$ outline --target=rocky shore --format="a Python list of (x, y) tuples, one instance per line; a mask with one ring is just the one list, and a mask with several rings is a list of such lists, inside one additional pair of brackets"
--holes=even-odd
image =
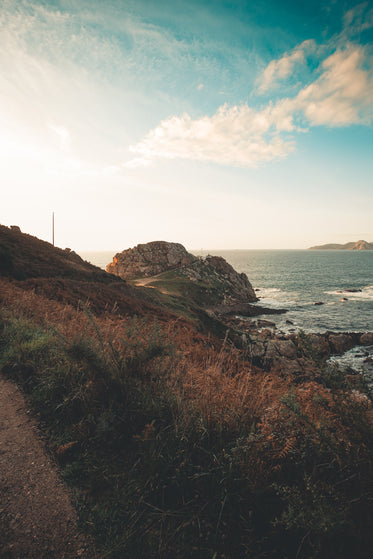
[(325, 362), (332, 356), (339, 356), (344, 354), (348, 351), (359, 346), (363, 352), (361, 356), (366, 358), (366, 363), (370, 361), (369, 353), (364, 351), (364, 347), (373, 346), (373, 332), (357, 333), (339, 333), (331, 332), (306, 334), (302, 332), (288, 334), (276, 333), (272, 330), (265, 329), (260, 331), (254, 330), (250, 333), (243, 334), (243, 340), (254, 364), (264, 369), (275, 371), (281, 374), (309, 374), (314, 375), (320, 363)]
[[(162, 241), (156, 241), (125, 250), (115, 256), (112, 263), (107, 266), (107, 271), (128, 280), (148, 278), (146, 282), (138, 283), (169, 293), (181, 296), (196, 303), (212, 318), (221, 322), (230, 332), (230, 337), (237, 344), (245, 348), (253, 364), (263, 369), (283, 375), (316, 376), (320, 363), (325, 362), (334, 356), (341, 356), (355, 348), (373, 346), (373, 332), (367, 332), (330, 332), (306, 334), (294, 331), (286, 334), (277, 330), (274, 321), (257, 317), (263, 315), (287, 313), (286, 309), (272, 309), (256, 304), (259, 300), (246, 274), (236, 272), (222, 257), (215, 256), (197, 257), (188, 252), (181, 244)], [(371, 358), (369, 352), (365, 351), (362, 356), (369, 365)], [(354, 291), (346, 288), (346, 293)]]

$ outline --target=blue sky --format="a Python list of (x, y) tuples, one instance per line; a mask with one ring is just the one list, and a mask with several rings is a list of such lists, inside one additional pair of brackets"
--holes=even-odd
[(373, 3), (335, 1), (264, 1), (130, 0), (98, 2), (81, 0), (38, 2), (30, 0), (1, 0), (0, 5), (0, 181), (2, 193), (0, 223), (20, 225), (23, 231), (51, 240), (51, 212), (55, 212), (56, 244), (79, 250), (122, 250), (138, 243), (161, 239), (180, 242), (189, 248), (304, 248), (316, 244), (364, 239), (373, 242), (373, 128)]

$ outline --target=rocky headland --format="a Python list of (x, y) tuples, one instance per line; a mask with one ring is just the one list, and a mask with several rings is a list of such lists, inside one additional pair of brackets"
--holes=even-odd
[(309, 250), (373, 250), (373, 243), (370, 243), (364, 240), (360, 240), (356, 242), (349, 242), (345, 244), (325, 244), (323, 245), (310, 247)]
[(112, 263), (107, 266), (107, 271), (133, 282), (136, 285), (150, 288), (202, 308), (209, 316), (229, 329), (231, 339), (235, 344), (246, 348), (252, 362), (261, 369), (287, 375), (311, 376), (315, 374), (320, 362), (325, 361), (334, 355), (341, 355), (357, 346), (373, 346), (373, 333), (330, 332), (309, 334), (304, 336), (294, 331), (286, 334), (277, 330), (275, 323), (264, 319), (252, 320), (259, 315), (284, 313), (287, 309), (269, 309), (256, 304), (259, 300), (246, 274), (237, 272), (224, 258), (216, 256), (197, 257), (187, 251), (181, 244), (162, 241), (156, 241), (125, 250), (115, 256)]
[(239, 315), (249, 317), (264, 314), (276, 314), (286, 312), (286, 310), (270, 309), (253, 304), (259, 300), (246, 274), (237, 272), (223, 257), (214, 256), (197, 257), (187, 251), (181, 244), (163, 241), (156, 241), (145, 244), (140, 244), (115, 255), (112, 263), (107, 265), (106, 271), (129, 281), (136, 285), (155, 289), (160, 292), (173, 296), (180, 297), (199, 306), (209, 313), (212, 317), (220, 319), (224, 317)]

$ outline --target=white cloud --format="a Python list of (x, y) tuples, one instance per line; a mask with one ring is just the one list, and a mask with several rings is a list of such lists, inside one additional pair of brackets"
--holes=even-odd
[(279, 132), (284, 131), (291, 131), (293, 127), (291, 116), (282, 110), (281, 106), (270, 106), (262, 111), (255, 111), (246, 105), (229, 107), (223, 104), (211, 118), (207, 116), (194, 120), (187, 114), (180, 116), (174, 116), (161, 122), (156, 128), (150, 131), (140, 143), (130, 147), (130, 151), (142, 157), (126, 164), (133, 166), (140, 164), (142, 160), (147, 164), (154, 158), (165, 158), (170, 159), (183, 158), (221, 163), (246, 167), (256, 167), (263, 162), (284, 157), (293, 150), (293, 142), (280, 137)]
[(280, 80), (287, 78), (292, 72), (296, 64), (303, 64), (305, 61), (305, 53), (315, 49), (315, 44), (313, 40), (306, 40), (295, 48), (290, 53), (286, 53), (284, 56), (277, 60), (272, 60), (259, 77), (257, 81), (258, 89), (258, 93), (263, 93), (276, 84)]
[(137, 144), (130, 147), (130, 151), (141, 157), (125, 165), (134, 167), (143, 164), (149, 165), (150, 161), (159, 158), (173, 159), (180, 158), (213, 162), (230, 165), (254, 168), (265, 162), (285, 157), (294, 150), (294, 142), (287, 134), (297, 131), (303, 131), (299, 124), (305, 121), (309, 125), (344, 126), (359, 123), (370, 124), (373, 114), (373, 72), (363, 48), (351, 45), (343, 50), (339, 50), (324, 60), (321, 66), (321, 75), (312, 83), (304, 88), (293, 98), (285, 98), (260, 110), (256, 110), (246, 105), (229, 107), (225, 104), (212, 116), (206, 116), (193, 120), (187, 113), (180, 116), (173, 116), (164, 120)]
[(373, 113), (373, 70), (371, 66), (364, 69), (364, 65), (367, 61), (363, 48), (351, 45), (343, 51), (339, 50), (327, 58), (322, 64), (322, 74), (316, 81), (301, 90), (294, 101), (294, 108), (303, 111), (306, 118), (311, 125), (343, 126), (353, 124), (367, 124), (371, 121)]

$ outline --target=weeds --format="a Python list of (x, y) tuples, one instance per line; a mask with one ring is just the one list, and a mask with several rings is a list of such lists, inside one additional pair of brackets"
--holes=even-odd
[(325, 378), (321, 384), (309, 381), (291, 388), (291, 380), (253, 371), (237, 349), (204, 337), (179, 322), (162, 324), (149, 318), (94, 317), (87, 308), (78, 310), (42, 299), (33, 293), (12, 295), (10, 290), (3, 297), (0, 327), (1, 370), (25, 388), (49, 436), (49, 444), (74, 492), (82, 523), (93, 533), (105, 558), (150, 558), (231, 559), (269, 557), (349, 557), (354, 546), (363, 558), (373, 544), (369, 524), (372, 520), (372, 410), (369, 398), (351, 390), (349, 381)]

